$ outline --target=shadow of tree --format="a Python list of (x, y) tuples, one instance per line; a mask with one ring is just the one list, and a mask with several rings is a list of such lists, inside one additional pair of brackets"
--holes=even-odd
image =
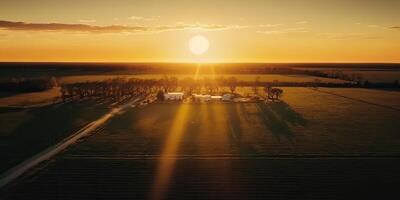
[(226, 109), (228, 117), (227, 124), (230, 130), (229, 129), (230, 135), (230, 143), (238, 147), (239, 152), (244, 155), (248, 154), (252, 154), (256, 153), (255, 149), (245, 142), (243, 142), (242, 135), (243, 137), (242, 127), (239, 125), (241, 124), (240, 117), (239, 115), (245, 113), (243, 112), (239, 113), (238, 110), (243, 110), (243, 108), (241, 105), (238, 109), (239, 104), (227, 104)]
[(270, 109), (283, 119), (285, 121), (293, 125), (298, 125), (305, 126), (307, 125), (307, 121), (303, 116), (292, 109), (287, 103), (283, 102), (274, 102), (276, 103), (269, 104)]
[(266, 127), (273, 133), (275, 137), (279, 140), (283, 137), (291, 141), (294, 136), (294, 134), (289, 125), (298, 126), (298, 125), (302, 126), (306, 126), (307, 120), (298, 113), (293, 110), (289, 105), (284, 102), (269, 103), (271, 104), (260, 103), (256, 104), (262, 113), (262, 119)]

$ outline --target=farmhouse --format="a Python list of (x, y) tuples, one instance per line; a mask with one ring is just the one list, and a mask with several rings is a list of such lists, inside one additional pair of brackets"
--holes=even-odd
[(169, 93), (165, 93), (164, 96), (165, 100), (183, 100), (184, 94), (183, 92), (171, 92)]

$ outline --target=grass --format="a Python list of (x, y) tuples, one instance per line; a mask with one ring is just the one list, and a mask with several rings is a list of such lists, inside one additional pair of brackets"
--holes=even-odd
[(17, 108), (0, 108), (0, 148), (1, 146), (0, 157), (1, 162), (0, 169), (1, 173), (27, 158), (62, 140), (82, 127), (103, 115), (108, 110), (106, 106), (102, 105), (98, 105), (88, 102), (82, 102), (80, 103), (73, 103), (52, 105), (36, 108), (25, 109)]
[(25, 177), (3, 194), (13, 199), (35, 198), (46, 199), (54, 199), (66, 197), (70, 199), (131, 198), (147, 199), (154, 191), (152, 189), (159, 176), (158, 172), (162, 172), (170, 176), (166, 184), (159, 187), (167, 187), (166, 199), (274, 199), (278, 198), (297, 199), (334, 199), (378, 197), (382, 194), (394, 194), (400, 179), (397, 172), (400, 164), (396, 157), (400, 155), (400, 139), (397, 128), (400, 121), (400, 112), (381, 105), (399, 106), (399, 93), (389, 93), (385, 91), (356, 89), (326, 89), (314, 90), (306, 88), (284, 88), (283, 102), (270, 104), (258, 103), (224, 103), (202, 104), (157, 103), (142, 107), (133, 108), (115, 117), (99, 131), (77, 144), (72, 146), (37, 174)]
[(369, 80), (367, 81), (373, 82), (386, 83), (384, 82), (392, 83), (397, 80), (399, 80), (400, 82), (400, 72), (398, 68), (391, 69), (371, 68), (336, 68), (332, 67), (324, 68), (305, 68), (301, 67), (300, 69), (309, 70), (317, 70), (319, 71), (333, 73), (337, 71), (340, 71), (348, 75), (356, 74), (361, 75), (364, 80)]
[[(13, 199), (37, 198), (46, 199), (69, 198), (67, 199), (132, 198), (147, 199), (157, 178), (159, 169), (170, 176), (166, 199), (273, 199), (277, 198), (298, 199), (343, 199), (350, 196), (356, 198), (378, 197), (382, 194), (391, 194), (395, 192), (400, 179), (397, 172), (400, 164), (396, 157), (400, 155), (400, 138), (398, 134), (398, 125), (400, 121), (400, 111), (389, 108), (399, 106), (399, 92), (394, 92), (360, 89), (339, 89), (327, 88), (316, 90), (305, 88), (284, 88), (283, 102), (266, 104), (262, 103), (224, 103), (202, 104), (157, 103), (142, 107), (136, 107), (118, 115), (93, 135), (72, 146), (46, 166), (40, 173), (29, 175), (4, 192), (5, 197)], [(82, 113), (72, 112), (71, 116), (82, 117)], [(169, 156), (164, 163), (159, 158), (165, 156), (165, 152)], [(53, 127), (59, 127), (67, 124), (61, 122)], [(42, 135), (34, 139), (43, 140), (46, 136)], [(57, 112), (58, 117), (66, 114)], [(55, 116), (53, 111), (47, 116)], [(242, 87), (242, 91), (251, 90)], [(28, 144), (36, 144), (30, 140)]]
[(397, 80), (400, 81), (400, 71), (396, 70), (397, 71), (352, 71), (347, 73), (355, 73), (359, 74), (366, 80), (367, 80), (371, 82), (393, 82)]
[(3, 97), (0, 98), (0, 107), (22, 107), (27, 106), (29, 107), (34, 106), (38, 106), (48, 104), (54, 102), (55, 99), (60, 96), (60, 92), (58, 87), (52, 89), (40, 92), (20, 93)]
[[(384, 106), (398, 107), (400, 103), (398, 100), (400, 93), (374, 90), (356, 89), (325, 89), (321, 91), (304, 88), (284, 88), (284, 103), (266, 104), (259, 103), (235, 104), (231, 103), (211, 104), (156, 104), (146, 107), (132, 110), (115, 118), (103, 129), (101, 134), (89, 139), (74, 150), (76, 154), (98, 154), (156, 155), (161, 152), (165, 141), (173, 125), (176, 115), (182, 107), (186, 107), (189, 111), (183, 123), (185, 127), (180, 145), (179, 154), (186, 155), (222, 154), (237, 155), (304, 155), (308, 154), (325, 155), (351, 155), (360, 154), (397, 155), (400, 151), (400, 138), (397, 133), (397, 125), (400, 121), (400, 112)], [(334, 95), (337, 93), (348, 95), (353, 98)], [(360, 102), (356, 98), (366, 100)]]

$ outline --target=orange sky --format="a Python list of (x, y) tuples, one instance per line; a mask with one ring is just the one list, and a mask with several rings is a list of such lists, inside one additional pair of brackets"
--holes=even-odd
[[(190, 62), (194, 61), (217, 62), (400, 62), (400, 0), (356, 0), (352, 1), (338, 0), (334, 1), (316, 0), (247, 0), (213, 1), (209, 0), (187, 1), (182, 0), (158, 1), (154, 0), (144, 1), (124, 0), (118, 1), (38, 0), (32, 1), (24, 0), (0, 1), (0, 61), (78, 61), (137, 62)], [(198, 34), (205, 36), (210, 42), (210, 50), (204, 55), (193, 55), (188, 49), (188, 40)]]

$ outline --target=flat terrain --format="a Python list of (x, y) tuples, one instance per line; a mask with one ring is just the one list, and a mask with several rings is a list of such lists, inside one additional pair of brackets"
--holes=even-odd
[(309, 70), (317, 70), (323, 72), (335, 73), (335, 72), (339, 71), (344, 73), (345, 74), (349, 75), (356, 74), (361, 75), (364, 80), (367, 80), (371, 82), (389, 82), (391, 83), (397, 80), (400, 81), (400, 71), (398, 67), (396, 68), (385, 69), (379, 68), (365, 68), (360, 67), (354, 68), (336, 68), (332, 67), (318, 68), (312, 68), (302, 67), (298, 69)]
[(59, 78), (60, 83), (73, 83), (91, 81), (99, 81), (114, 78), (131, 78), (154, 79), (160, 79), (166, 76), (172, 77), (176, 77), (180, 80), (187, 78), (194, 78), (201, 79), (208, 78), (212, 79), (219, 78), (224, 77), (222, 78), (236, 77), (240, 81), (254, 81), (258, 77), (260, 78), (259, 81), (264, 82), (271, 82), (275, 81), (284, 82), (312, 82), (316, 79), (318, 79), (322, 82), (331, 83), (343, 83), (347, 81), (336, 79), (326, 78), (304, 75), (290, 75), (268, 74), (226, 74), (220, 75), (204, 74), (200, 74), (196, 76), (191, 74), (139, 74), (137, 75), (96, 75), (74, 76), (64, 76)]
[(398, 170), (400, 166), (400, 136), (397, 131), (400, 120), (400, 92), (357, 89), (332, 89), (284, 88), (285, 94), (281, 103), (245, 103), (241, 104), (227, 103), (202, 104), (170, 103), (157, 103), (142, 107), (133, 108), (115, 117), (106, 125), (90, 137), (73, 146), (47, 164), (38, 167), (30, 173), (2, 191), (4, 199), (196, 199), (341, 199), (345, 197), (362, 198), (376, 198), (396, 193), (396, 186), (400, 184), (400, 174)]
[(351, 73), (355, 73), (359, 74), (365, 79), (372, 82), (393, 82), (397, 80), (400, 81), (400, 72), (399, 70), (393, 71), (389, 71), (390, 70), (386, 71), (351, 71)]
[(59, 86), (54, 88), (40, 92), (18, 93), (11, 95), (6, 96), (4, 97), (0, 97), (0, 107), (36, 107), (54, 103), (60, 95), (60, 90)]
[(106, 105), (85, 101), (87, 102), (47, 105), (42, 107), (26, 108), (18, 108), (0, 107), (0, 163), (0, 174), (30, 157), (52, 145), (56, 144), (91, 122), (97, 119), (106, 113), (109, 109)]

